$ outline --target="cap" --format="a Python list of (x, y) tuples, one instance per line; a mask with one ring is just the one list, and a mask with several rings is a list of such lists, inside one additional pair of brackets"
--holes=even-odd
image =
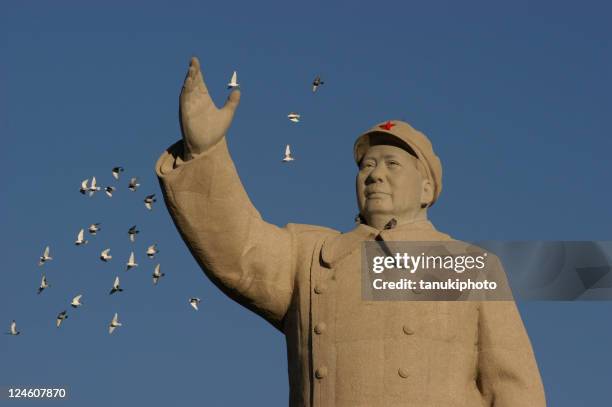
[(434, 153), (432, 145), (429, 139), (421, 132), (415, 129), (406, 122), (395, 120), (390, 120), (378, 124), (357, 138), (354, 147), (354, 156), (355, 160), (358, 165), (368, 149), (373, 143), (374, 137), (381, 134), (386, 134), (395, 137), (402, 144), (406, 144), (409, 148), (423, 164), (428, 177), (434, 183), (434, 190), (433, 199), (430, 206), (438, 199), (442, 189), (442, 166), (439, 157)]

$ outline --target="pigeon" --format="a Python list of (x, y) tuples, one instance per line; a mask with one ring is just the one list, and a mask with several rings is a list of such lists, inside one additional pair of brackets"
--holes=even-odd
[(68, 318), (67, 311), (64, 310), (57, 316), (56, 323), (58, 329), (63, 321), (64, 320)]
[(113, 257), (109, 254), (110, 252), (110, 248), (106, 248), (108, 249), (103, 250), (100, 255), (100, 259), (105, 262), (108, 262)]
[(196, 297), (193, 297), (189, 299), (190, 306), (191, 305), (197, 312), (198, 310), (198, 305), (201, 301), (202, 300)]
[(126, 267), (126, 271), (138, 266), (137, 262), (136, 264), (135, 261), (134, 252), (132, 251), (129, 258), (128, 262), (126, 263), (127, 269)]
[(120, 281), (118, 276), (117, 275), (114, 281), (113, 286), (110, 292), (109, 291), (109, 295), (111, 295), (118, 291), (121, 292), (124, 290), (120, 287)]
[(287, 117), (289, 118), (289, 120), (295, 123), (299, 122), (300, 120), (301, 115), (295, 112), (290, 112)]
[(316, 92), (316, 91), (319, 86), (324, 84), (325, 83), (321, 80), (320, 76), (318, 76), (313, 80), (312, 85), (312, 91), (313, 93)]
[(47, 245), (42, 256), (40, 257), (38, 265), (41, 266), (45, 264), (48, 261), (54, 259), (48, 254), (50, 253), (50, 249)]
[(132, 192), (136, 191), (136, 189), (141, 185), (137, 182), (137, 178), (135, 177), (133, 177), (132, 179), (131, 177), (128, 187)]
[(110, 198), (112, 198), (113, 194), (116, 189), (115, 187), (111, 186), (107, 186), (105, 189), (105, 191), (106, 195)]
[(129, 238), (131, 242), (135, 242), (136, 233), (137, 235), (139, 232), (139, 230), (137, 230), (136, 225), (133, 225), (128, 231)]
[(118, 167), (114, 167), (112, 170), (112, 174), (115, 179), (118, 180), (120, 175), (120, 173), (124, 171), (124, 168), (119, 166)]
[(80, 301), (82, 296), (82, 294), (78, 294), (80, 295), (75, 296), (72, 300), (70, 305), (74, 308), (77, 308), (83, 305)]
[(286, 145), (285, 154), (284, 158), (281, 160), (284, 162), (289, 162), (294, 161), (294, 158), (291, 153), (290, 146), (291, 145)]
[(49, 287), (49, 285), (45, 275), (43, 275), (41, 281), (40, 287), (38, 289), (37, 293), (40, 294), (41, 294), (43, 290)]
[(160, 278), (165, 276), (165, 273), (161, 273), (160, 270), (160, 264), (159, 264), (155, 267), (152, 277), (153, 275), (153, 282), (156, 286)]
[(90, 198), (95, 192), (100, 191), (101, 188), (97, 186), (97, 184), (96, 177), (93, 177), (89, 187), (88, 189)]
[(237, 81), (237, 72), (235, 71), (234, 70), (230, 81), (227, 85), (228, 90), (229, 89), (237, 87), (239, 87), (239, 85)]
[(86, 179), (81, 182), (81, 186), (79, 192), (84, 195), (89, 191), (89, 189), (88, 185), (89, 179)]
[(149, 246), (146, 251), (147, 256), (152, 259), (159, 251), (156, 244), (152, 244), (154, 245)]
[(150, 194), (152, 195), (147, 195), (144, 200), (145, 206), (148, 210), (152, 210), (152, 206), (156, 201), (155, 194)]
[(16, 321), (14, 319), (11, 323), (9, 332), (7, 332), (7, 334), (15, 336), (20, 334), (20, 331), (17, 331), (16, 325)]
[(100, 227), (101, 223), (94, 223), (89, 226), (88, 230), (91, 235), (96, 235), (98, 231), (102, 230), (101, 229)]
[(81, 229), (78, 234), (77, 239), (74, 244), (78, 246), (86, 244), (89, 242), (86, 240), (84, 240), (84, 229)]
[(111, 334), (114, 332), (115, 328), (122, 326), (118, 319), (118, 315), (116, 312), (112, 320), (109, 325), (109, 334)]

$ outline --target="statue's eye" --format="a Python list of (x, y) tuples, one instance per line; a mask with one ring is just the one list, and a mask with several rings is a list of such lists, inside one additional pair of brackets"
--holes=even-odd
[(372, 160), (363, 160), (361, 164), (361, 169), (368, 168), (376, 167), (375, 166), (375, 162)]
[(399, 162), (398, 162), (394, 160), (389, 160), (387, 163), (387, 164), (389, 167), (393, 167), (400, 166)]

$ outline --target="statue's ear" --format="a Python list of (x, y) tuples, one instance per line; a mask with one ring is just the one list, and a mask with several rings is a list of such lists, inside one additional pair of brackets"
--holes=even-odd
[(425, 178), (422, 182), (421, 201), (421, 208), (425, 208), (431, 205), (433, 199), (434, 193), (434, 189), (433, 184), (429, 178)]

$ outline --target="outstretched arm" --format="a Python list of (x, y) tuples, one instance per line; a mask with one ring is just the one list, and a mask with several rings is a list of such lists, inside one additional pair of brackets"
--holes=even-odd
[(180, 97), (180, 116), (183, 139), (172, 146), (160, 158), (156, 167), (168, 209), (183, 239), (204, 271), (214, 283), (232, 298), (261, 315), (279, 329), (288, 308), (293, 288), (294, 274), (295, 246), (293, 234), (286, 228), (280, 228), (265, 222), (250, 201), (242, 185), (228, 151), (225, 136), (240, 99), (239, 91), (233, 91), (223, 108), (219, 110), (212, 102), (201, 73), (198, 60), (193, 57)]

